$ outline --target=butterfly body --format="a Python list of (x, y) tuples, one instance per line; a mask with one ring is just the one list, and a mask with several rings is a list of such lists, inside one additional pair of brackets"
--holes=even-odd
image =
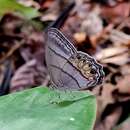
[(51, 28), (48, 30), (47, 37), (47, 43), (45, 51), (46, 57), (46, 61), (49, 73), (50, 73), (51, 80), (54, 87), (60, 90), (77, 90), (84, 89), (96, 86), (96, 85), (101, 84), (103, 79), (104, 75), (102, 68), (102, 66), (96, 62), (94, 58), (83, 52), (77, 51), (75, 47), (73, 45), (60, 31), (55, 28)]

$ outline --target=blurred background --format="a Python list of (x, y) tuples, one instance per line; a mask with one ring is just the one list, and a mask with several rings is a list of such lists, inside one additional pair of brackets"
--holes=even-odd
[(104, 69), (105, 75), (104, 83), (93, 90), (93, 92), (97, 94), (97, 119), (95, 125), (95, 130), (130, 130), (130, 58), (130, 0), (58, 0), (1, 0), (0, 3), (0, 96), (19, 91), (35, 87), (42, 85), (47, 87), (50, 83), (50, 78), (47, 71), (45, 60), (45, 30), (51, 26), (59, 28), (73, 43), (76, 48), (80, 51), (86, 52), (95, 58), (98, 62), (102, 64)]

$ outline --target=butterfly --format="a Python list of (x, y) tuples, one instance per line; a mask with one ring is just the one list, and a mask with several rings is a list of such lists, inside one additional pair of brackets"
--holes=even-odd
[(64, 36), (62, 32), (55, 28), (49, 28), (47, 32), (47, 42), (45, 50), (46, 60), (47, 67), (51, 78), (51, 80), (53, 87), (59, 90), (81, 90), (91, 88), (96, 86), (102, 83), (103, 82), (104, 74), (102, 65), (98, 64), (95, 59), (86, 53), (79, 51), (77, 51), (77, 50), (71, 42)]

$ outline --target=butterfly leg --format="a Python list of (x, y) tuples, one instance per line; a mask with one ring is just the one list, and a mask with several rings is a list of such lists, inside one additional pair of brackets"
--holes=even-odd
[(61, 98), (61, 92), (57, 89), (55, 89), (57, 88), (53, 85), (48, 86), (51, 88), (51, 91), (49, 96), (49, 100), (51, 104), (58, 104)]

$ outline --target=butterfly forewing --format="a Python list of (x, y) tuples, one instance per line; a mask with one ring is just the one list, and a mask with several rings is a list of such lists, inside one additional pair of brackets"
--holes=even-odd
[(56, 29), (54, 28), (52, 28), (48, 30), (48, 36), (47, 40), (48, 38), (47, 43), (48, 49), (50, 48), (54, 50), (56, 52), (62, 56), (66, 58), (68, 58), (75, 54), (77, 53), (75, 52), (77, 52), (75, 48), (67, 38), (60, 32)]
[[(47, 65), (50, 75), (52, 81), (55, 86), (57, 86), (57, 87), (62, 89), (65, 88), (65, 83), (63, 82), (66, 81), (62, 79), (64, 79), (63, 76), (61, 78), (61, 72), (65, 73), (64, 74), (64, 77), (67, 77), (67, 73), (66, 73), (62, 70), (63, 66), (67, 63), (69, 57), (70, 58), (73, 54), (74, 56), (76, 54), (76, 50), (70, 42), (64, 37), (62, 33), (61, 33), (56, 29), (52, 28), (48, 30), (46, 50), (45, 49), (46, 53), (46, 61)], [(70, 77), (70, 79), (71, 79), (70, 75), (69, 74), (68, 78)], [(62, 87), (63, 85), (64, 87)]]

